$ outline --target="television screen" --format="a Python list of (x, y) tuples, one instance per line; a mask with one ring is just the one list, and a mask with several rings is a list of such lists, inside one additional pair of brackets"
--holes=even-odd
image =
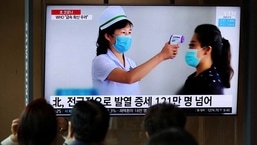
[[(92, 61), (96, 56), (96, 43), (98, 36), (99, 29), (98, 16), (110, 5), (46, 5), (45, 14), (44, 68), (44, 96), (54, 107), (58, 116), (69, 116), (74, 105), (78, 101), (92, 99), (98, 100), (105, 105), (113, 116), (145, 115), (147, 108), (157, 103), (172, 103), (184, 110), (186, 114), (199, 115), (237, 115), (239, 59), (240, 27), (240, 6), (144, 6), (124, 5), (122, 6), (129, 20), (133, 23), (132, 32), (132, 42), (130, 50), (124, 54), (134, 60), (137, 66), (145, 62), (161, 51), (165, 43), (170, 39), (171, 35), (184, 35), (184, 42), (179, 44), (178, 54), (175, 58), (164, 61), (158, 65), (144, 77), (139, 81), (140, 91), (136, 94), (105, 94), (99, 93), (99, 90), (93, 86), (92, 75)], [(177, 93), (183, 86), (189, 75), (196, 71), (196, 68), (186, 64), (185, 59), (185, 55), (187, 51), (196, 26), (207, 23), (216, 25), (220, 30), (223, 37), (230, 41), (231, 47), (231, 65), (234, 71), (234, 75), (230, 81), (231, 85), (230, 88), (225, 88), (223, 95), (207, 94), (190, 94), (182, 95)]]

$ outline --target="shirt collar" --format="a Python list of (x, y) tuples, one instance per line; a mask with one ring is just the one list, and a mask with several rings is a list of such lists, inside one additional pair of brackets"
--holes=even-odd
[(123, 66), (118, 59), (110, 49), (107, 50), (107, 54), (116, 64), (117, 65), (119, 66), (123, 69), (130, 70), (131, 69), (130, 66), (131, 68), (130, 63), (126, 56), (123, 54), (125, 62), (125, 67), (123, 67)]

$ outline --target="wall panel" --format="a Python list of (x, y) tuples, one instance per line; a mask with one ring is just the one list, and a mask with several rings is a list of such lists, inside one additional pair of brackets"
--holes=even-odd
[(23, 1), (18, 1), (15, 3), (12, 1), (1, 1), (0, 8), (0, 69), (0, 79), (1, 77), (0, 86), (0, 119), (1, 117), (0, 126), (0, 140), (9, 135), (11, 131), (10, 130), (12, 120), (18, 117), (22, 110), (24, 106), (24, 48), (24, 8), (19, 5), (24, 5)]

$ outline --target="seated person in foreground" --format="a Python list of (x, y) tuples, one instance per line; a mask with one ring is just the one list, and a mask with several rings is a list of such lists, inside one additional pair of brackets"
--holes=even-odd
[(145, 132), (147, 137), (149, 137), (156, 133), (168, 128), (173, 127), (175, 127), (184, 128), (186, 123), (186, 117), (183, 111), (179, 108), (172, 104), (163, 103), (161, 104), (156, 104), (150, 107), (149, 108), (145, 116), (143, 121), (144, 127)]
[[(58, 145), (57, 138), (58, 137), (57, 132), (57, 123), (55, 111), (53, 107), (49, 104), (48, 104), (46, 100), (42, 98), (41, 98), (34, 100), (27, 105), (19, 118), (13, 120), (11, 128), (12, 134), (1, 142), (1, 145)], [(63, 145), (63, 142), (58, 143)]]
[(150, 137), (147, 142), (146, 145), (198, 145), (198, 143), (194, 137), (188, 132), (185, 130), (181, 128), (171, 128), (164, 130), (157, 133)]
[(69, 130), (69, 134), (65, 144), (74, 145), (103, 145), (106, 137), (109, 126), (110, 115), (105, 106), (101, 104), (101, 103), (94, 100), (90, 100), (86, 101), (81, 101), (75, 104), (75, 105), (72, 110), (70, 127)]

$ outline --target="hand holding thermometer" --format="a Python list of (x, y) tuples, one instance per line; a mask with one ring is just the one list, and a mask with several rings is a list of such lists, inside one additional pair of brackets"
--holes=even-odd
[[(182, 35), (176, 35), (172, 34), (170, 37), (169, 42), (171, 45), (176, 45), (184, 42), (184, 36)], [(173, 55), (171, 59), (173, 59), (177, 54), (177, 50), (173, 52)]]
[(185, 36), (181, 35), (172, 34), (170, 37), (169, 42), (171, 45), (175, 44), (179, 44), (184, 42), (184, 37)]

